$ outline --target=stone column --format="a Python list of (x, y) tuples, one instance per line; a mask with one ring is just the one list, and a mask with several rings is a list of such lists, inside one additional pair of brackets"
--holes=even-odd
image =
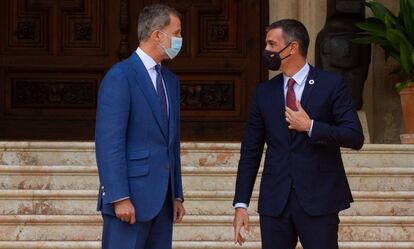
[(269, 23), (280, 19), (289, 18), (297, 19), (303, 23), (308, 30), (310, 37), (311, 42), (309, 48), (308, 59), (311, 64), (314, 64), (315, 58), (314, 50), (316, 37), (319, 32), (323, 27), (325, 22), (327, 5), (326, 7), (326, 0), (288, 0), (284, 1), (274, 0), (269, 0)]

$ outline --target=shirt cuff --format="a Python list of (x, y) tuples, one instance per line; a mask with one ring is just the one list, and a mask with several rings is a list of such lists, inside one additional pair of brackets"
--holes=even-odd
[(113, 203), (119, 202), (130, 198), (129, 196), (127, 197), (125, 197), (112, 202)]
[(248, 207), (248, 205), (244, 203), (236, 203), (234, 207), (235, 208), (242, 208), (247, 209)]
[(178, 201), (183, 202), (183, 199), (181, 198), (177, 198), (174, 200)]
[(308, 136), (311, 137), (313, 126), (314, 120), (311, 120), (311, 126), (309, 131), (308, 132)]

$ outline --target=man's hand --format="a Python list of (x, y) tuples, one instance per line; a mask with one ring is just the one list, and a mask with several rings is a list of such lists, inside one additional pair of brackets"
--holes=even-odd
[(244, 227), (245, 233), (250, 234), (249, 220), (249, 216), (246, 208), (236, 208), (235, 213), (233, 225), (234, 227), (234, 242), (235, 244), (239, 244), (240, 246), (245, 242), (245, 238), (243, 238), (240, 232), (242, 227)]
[(294, 111), (288, 107), (286, 107), (285, 117), (287, 122), (290, 124), (288, 128), (291, 130), (295, 130), (299, 132), (308, 132), (310, 131), (312, 122), (308, 115), (304, 110), (301, 105), (300, 101), (296, 101), (296, 105), (298, 109), (298, 111)]
[(131, 224), (135, 224), (136, 220), (135, 214), (135, 210), (133, 205), (129, 198), (118, 202), (115, 202), (114, 205), (116, 217), (122, 221)]
[(175, 200), (174, 211), (174, 217), (173, 219), (174, 223), (178, 223), (182, 222), (183, 216), (184, 218), (185, 212), (186, 212), (182, 203), (183, 202), (179, 200)]

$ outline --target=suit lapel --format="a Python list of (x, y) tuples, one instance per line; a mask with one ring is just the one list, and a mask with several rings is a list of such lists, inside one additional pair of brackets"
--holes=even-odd
[[(310, 66), (310, 68), (308, 76), (304, 84), (305, 84), (304, 90), (302, 94), (301, 100), (301, 104), (305, 111), (307, 110), (308, 103), (313, 90), (315, 86), (316, 83), (317, 85), (317, 77), (316, 70), (314, 67)], [(294, 141), (298, 136), (298, 132), (294, 132), (292, 137), (292, 141)]]
[(271, 107), (274, 111), (273, 110), (272, 115), (275, 119), (275, 123), (274, 121), (275, 126), (275, 128), (277, 124), (281, 124), (281, 126), (283, 130), (279, 132), (277, 132), (283, 136), (283, 140), (289, 143), (290, 143), (290, 135), (287, 122), (286, 123), (285, 116), (285, 111), (286, 107), (285, 102), (284, 87), (283, 76), (281, 73), (279, 76), (275, 78), (273, 83), (272, 83), (274, 90), (272, 91), (273, 93), (270, 99), (271, 103), (273, 103), (276, 99), (276, 108), (272, 107)]
[(305, 107), (311, 95), (312, 91), (314, 88), (315, 84), (317, 84), (317, 77), (316, 70), (314, 67), (310, 66), (310, 70), (307, 78), (305, 82), (305, 87), (303, 93), (302, 92), (301, 103), (302, 107)]
[(163, 124), (163, 119), (161, 113), (161, 108), (159, 98), (147, 70), (138, 55), (134, 52), (129, 59), (131, 64), (132, 68), (136, 71), (135, 80), (142, 91), (154, 115), (158, 125), (162, 131), (162, 132), (166, 139), (166, 131)]
[(169, 142), (170, 144), (173, 140), (174, 129), (175, 120), (176, 114), (175, 116), (174, 103), (176, 103), (176, 99), (172, 97), (175, 96), (174, 87), (173, 87), (175, 82), (173, 81), (175, 80), (170, 77), (168, 77), (169, 73), (165, 73), (164, 69), (162, 69), (162, 73), (164, 81), (166, 87), (167, 95), (169, 106), (169, 128), (168, 126), (169, 132)]

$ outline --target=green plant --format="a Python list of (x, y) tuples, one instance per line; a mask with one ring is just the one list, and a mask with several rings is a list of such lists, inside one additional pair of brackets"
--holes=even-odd
[(401, 66), (401, 71), (407, 76), (405, 81), (402, 82), (397, 85), (398, 90), (401, 90), (414, 81), (414, 0), (400, 0), (400, 11), (398, 16), (394, 15), (390, 10), (386, 8), (383, 4), (373, 1), (366, 2), (366, 6), (370, 8), (374, 17), (365, 18), (365, 21), (357, 23), (356, 26), (362, 30), (360, 37), (352, 40), (357, 43), (368, 44), (372, 43), (381, 46), (385, 52), (386, 60), (391, 56), (399, 62)]

